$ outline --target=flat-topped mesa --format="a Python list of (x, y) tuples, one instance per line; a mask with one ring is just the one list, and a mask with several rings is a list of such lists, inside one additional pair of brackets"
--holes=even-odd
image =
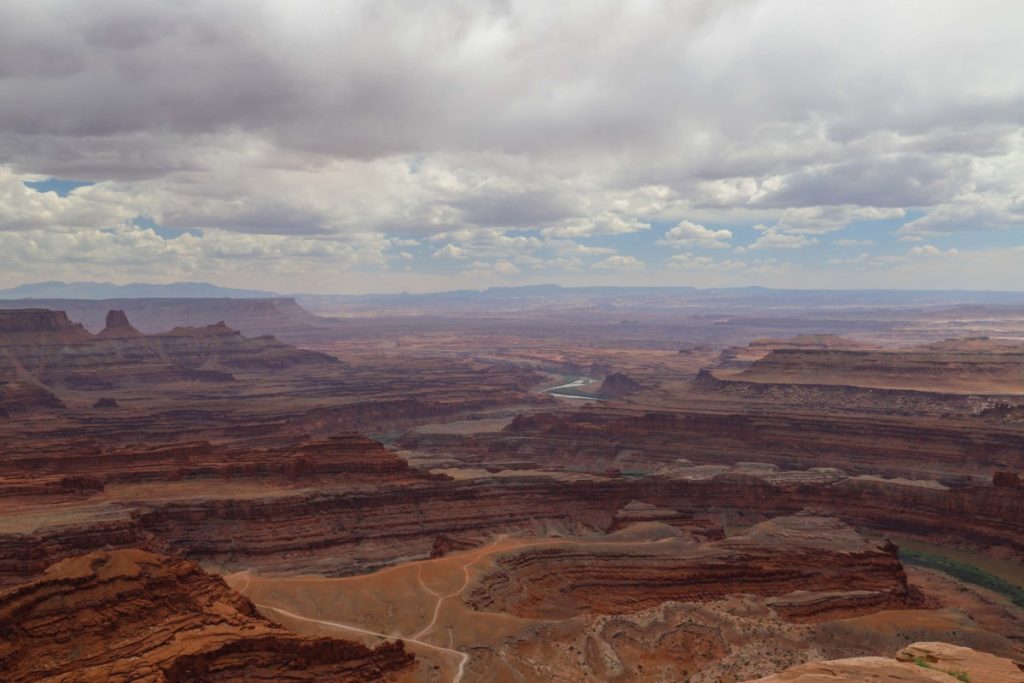
[(515, 450), (523, 457), (541, 458), (550, 463), (601, 472), (613, 467), (622, 468), (622, 450), (635, 447), (634, 463), (648, 468), (675, 463), (681, 457), (698, 464), (731, 464), (746, 461), (770, 462), (786, 469), (804, 469), (817, 466), (836, 467), (852, 473), (954, 481), (965, 476), (990, 478), (995, 470), (1024, 470), (1024, 434), (1018, 429), (976, 420), (887, 416), (812, 415), (779, 409), (744, 413), (721, 412), (616, 411), (580, 408), (571, 413), (535, 413), (516, 416), (501, 432), (479, 438), (478, 446), (497, 455)]
[(762, 338), (753, 340), (746, 346), (727, 347), (721, 351), (716, 368), (724, 370), (733, 369), (744, 369), (777, 349), (809, 349), (813, 350), (844, 349), (852, 350), (861, 349), (877, 349), (877, 346), (849, 339), (833, 334), (802, 334), (788, 339), (776, 338)]
[(938, 392), (992, 394), (1024, 394), (1024, 347), (960, 346), (952, 343), (945, 346), (895, 350), (809, 349), (785, 348), (776, 349), (752, 363), (750, 367), (728, 379), (759, 383), (828, 385)]
[(339, 359), (324, 353), (299, 348), (283, 342), (272, 336), (246, 337), (222, 321), (215, 324), (202, 327), (176, 327), (168, 332), (145, 336), (144, 340), (161, 355), (190, 368), (206, 367), (212, 363), (230, 371), (241, 370), (281, 370), (297, 366), (338, 366), (343, 365)]
[(330, 319), (319, 317), (302, 308), (292, 298), (253, 299), (206, 298), (129, 298), (104, 300), (64, 299), (22, 300), (3, 302), (0, 306), (12, 308), (46, 308), (67, 311), (70, 318), (83, 323), (88, 330), (97, 331), (103, 328), (105, 316), (110, 309), (124, 310), (135, 327), (146, 334), (160, 333), (177, 326), (188, 327), (201, 327), (222, 320), (247, 336), (270, 334), (292, 341), (308, 341), (311, 336), (337, 329), (338, 323)]
[(225, 335), (236, 336), (241, 336), (241, 333), (231, 328), (223, 320), (211, 325), (196, 327), (178, 326), (167, 332), (154, 336), (187, 337), (213, 337)]
[(327, 474), (348, 473), (385, 474), (409, 472), (409, 467), (407, 461), (384, 447), (380, 442), (365, 437), (357, 432), (333, 436), (328, 439), (301, 444), (294, 451), (286, 474), (297, 476), (304, 474)]
[(977, 351), (1006, 352), (1019, 352), (1024, 351), (1024, 344), (1018, 339), (994, 339), (988, 336), (949, 338), (929, 344), (922, 348), (938, 351), (958, 351), (962, 352)]
[(41, 578), (0, 592), (0, 669), (11, 683), (43, 680), (91, 682), (180, 681), (193, 680), (240, 681), (389, 681), (413, 667), (414, 659), (398, 641), (370, 649), (352, 641), (297, 635), (260, 616), (252, 603), (191, 561), (176, 559), (137, 549), (99, 551), (61, 561), (49, 567)]
[(107, 313), (105, 327), (98, 335), (99, 338), (136, 338), (144, 336), (143, 334), (133, 327), (124, 311), (120, 310), (111, 310)]
[(758, 525), (743, 534), (726, 539), (698, 544), (678, 542), (601, 545), (564, 544), (509, 553), (498, 560), (496, 568), (481, 579), (466, 601), (477, 610), (504, 611), (526, 618), (562, 618), (584, 612), (621, 615), (672, 601), (709, 601), (736, 594), (762, 595), (779, 614), (796, 621), (818, 620), (910, 606), (916, 603), (893, 545), (878, 546), (863, 539), (853, 529), (833, 519), (809, 516), (782, 517)]
[(95, 337), (79, 325), (72, 323), (63, 312), (39, 310), (0, 311), (0, 376), (16, 376), (52, 388), (80, 391), (107, 390), (126, 384), (153, 384), (171, 382), (227, 382), (235, 380), (231, 372), (284, 370), (299, 366), (319, 367), (343, 365), (338, 359), (327, 354), (295, 347), (269, 336), (248, 338), (221, 322), (203, 327), (177, 327), (163, 334), (145, 335), (134, 328), (122, 310), (114, 309), (107, 312), (106, 327)]
[(16, 345), (40, 343), (77, 343), (90, 341), (94, 338), (82, 325), (72, 322), (65, 312), (45, 309), (22, 309), (18, 310), (0, 310), (0, 345)]
[(759, 348), (769, 350), (782, 348), (819, 349), (868, 349), (879, 348), (874, 345), (849, 339), (835, 334), (800, 334), (788, 339), (774, 339), (768, 338), (756, 339), (750, 343), (748, 348), (755, 349)]

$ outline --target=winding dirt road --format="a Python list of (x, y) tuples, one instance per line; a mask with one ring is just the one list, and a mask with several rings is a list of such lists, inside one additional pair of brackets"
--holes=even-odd
[[(354, 624), (305, 616), (273, 605), (256, 603), (259, 609), (272, 611), (293, 619), (378, 638), (401, 641), (407, 644), (422, 647), (456, 658), (457, 667), (451, 681), (455, 683), (461, 683), (471, 656), (453, 647), (436, 644), (423, 639), (436, 628), (443, 605), (449, 600), (462, 596), (472, 581), (471, 568), (492, 555), (510, 550), (550, 545), (584, 545), (588, 542), (559, 537), (532, 540), (522, 539), (509, 539), (502, 535), (486, 546), (441, 558), (415, 561), (417, 579), (423, 593), (436, 599), (430, 621), (413, 635), (405, 636), (371, 630)], [(424, 566), (441, 563), (461, 569), (463, 576), (462, 584), (452, 592), (442, 594), (427, 585), (423, 573)], [(245, 578), (235, 590), (245, 595), (252, 582), (251, 572), (245, 571), (224, 577), (231, 580)], [(395, 571), (409, 567), (410, 563), (381, 569), (376, 575)], [(635, 543), (635, 540), (623, 541), (602, 540), (603, 543)], [(670, 536), (652, 542), (659, 543), (673, 540)], [(345, 580), (324, 578), (325, 582)]]
[(432, 644), (414, 637), (404, 637), (381, 633), (338, 622), (310, 618), (273, 606), (256, 603), (256, 606), (262, 610), (270, 610), (284, 615), (294, 619), (367, 635), (379, 637), (385, 639), (396, 640), (417, 645), (449, 654), (458, 656), (458, 667), (451, 683), (459, 683), (463, 678), (466, 665), (469, 659), (469, 655), (458, 650)]

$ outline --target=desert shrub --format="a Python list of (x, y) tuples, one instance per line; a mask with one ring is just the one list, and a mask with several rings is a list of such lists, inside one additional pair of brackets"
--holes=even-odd
[(980, 586), (1006, 596), (1018, 607), (1024, 607), (1024, 589), (997, 576), (971, 565), (947, 558), (916, 551), (901, 549), (899, 553), (901, 560), (907, 564), (919, 566), (936, 570), (968, 583)]

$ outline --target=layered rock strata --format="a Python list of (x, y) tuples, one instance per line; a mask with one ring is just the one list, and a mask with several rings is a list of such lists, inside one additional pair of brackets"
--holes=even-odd
[(618, 409), (582, 409), (569, 413), (520, 415), (500, 433), (477, 438), (477, 447), (484, 459), (516, 452), (519, 458), (600, 472), (610, 467), (647, 470), (685, 458), (697, 463), (728, 464), (754, 460), (770, 462), (787, 469), (829, 466), (856, 473), (956, 481), (972, 475), (985, 480), (1001, 469), (1024, 470), (1024, 431), (1018, 426), (962, 417), (928, 417), (912, 415), (817, 414), (807, 409), (773, 409), (733, 406), (715, 410), (633, 411)]
[(556, 477), (526, 476), (491, 480), (398, 482), (359, 489), (286, 493), (255, 498), (214, 498), (157, 503), (144, 500), (120, 503), (121, 517), (93, 522), (44, 526), (31, 531), (0, 534), (0, 583), (35, 574), (55, 559), (98, 548), (140, 545), (215, 561), (236, 567), (282, 571), (320, 571), (337, 575), (359, 573), (405, 558), (430, 556), (437, 536), (482, 540), (502, 533), (531, 534), (603, 532), (623, 527), (623, 510), (637, 501), (656, 508), (677, 511), (676, 526), (711, 539), (717, 532), (707, 524), (707, 514), (761, 518), (792, 514), (807, 509), (824, 511), (852, 525), (934, 539), (943, 542), (995, 546), (1024, 557), (1024, 488), (973, 486), (953, 489), (935, 485), (815, 472), (724, 473), (673, 477), (561, 479)]
[(0, 377), (30, 379), (45, 386), (79, 390), (101, 390), (124, 384), (194, 381), (203, 382), (233, 381), (232, 372), (279, 370), (300, 366), (328, 366), (340, 364), (336, 358), (322, 353), (298, 349), (270, 337), (247, 338), (222, 323), (200, 328), (179, 327), (162, 334), (142, 335), (133, 328), (122, 311), (110, 311), (105, 330), (95, 337), (81, 326), (70, 322), (64, 312), (40, 310), (0, 311)]
[(999, 394), (1024, 394), (1024, 347), (981, 349), (941, 344), (922, 348), (892, 351), (870, 350), (786, 348), (775, 349), (735, 376), (735, 379), (756, 382), (839, 385), (881, 388)]
[(55, 564), (39, 579), (0, 592), (0, 663), (6, 681), (124, 682), (247, 681), (387, 681), (413, 666), (413, 657), (397, 642), (371, 649), (349, 641), (295, 635), (260, 616), (251, 601), (230, 590), (220, 578), (208, 574), (193, 563), (135, 549), (87, 554)]
[(112, 310), (107, 313), (104, 329), (97, 336), (101, 338), (137, 338), (144, 335), (131, 325), (125, 312), (121, 310)]
[(111, 309), (123, 310), (142, 332), (151, 334), (177, 327), (201, 327), (224, 321), (247, 336), (272, 335), (291, 341), (301, 341), (320, 334), (336, 336), (341, 329), (336, 321), (312, 314), (290, 298), (252, 299), (206, 298), (136, 298), (101, 300), (69, 299), (5, 300), (0, 306), (8, 309), (43, 308), (66, 311), (72, 319), (82, 322), (88, 330), (98, 331), (103, 329), (106, 316)]
[(257, 448), (216, 445), (207, 441), (185, 442), (169, 446), (80, 449), (71, 455), (62, 450), (13, 456), (0, 460), (0, 493), (13, 496), (16, 487), (32, 484), (45, 485), (70, 478), (86, 479), (98, 483), (97, 489), (114, 482), (174, 481), (192, 478), (240, 479), (258, 477), (272, 477), (289, 481), (300, 481), (345, 474), (348, 482), (358, 481), (361, 475), (367, 475), (372, 482), (383, 483), (393, 474), (408, 479), (430, 479), (421, 473), (411, 472), (406, 461), (377, 442), (353, 431), (318, 440), (301, 439), (291, 446)]
[(515, 552), (499, 559), (495, 570), (484, 576), (466, 599), (477, 610), (507, 612), (524, 618), (557, 619), (577, 613), (626, 614), (668, 602), (710, 601), (738, 593), (782, 597), (772, 604), (778, 612), (798, 620), (829, 618), (909, 606), (915, 602), (894, 546), (876, 546), (863, 540), (851, 528), (825, 517), (802, 516), (776, 518), (731, 538), (683, 548), (677, 543), (652, 542), (621, 547), (593, 544), (567, 544)]
[(64, 403), (50, 391), (36, 384), (24, 381), (0, 379), (0, 417), (6, 417), (16, 413), (25, 413), (39, 411), (51, 411), (65, 408)]

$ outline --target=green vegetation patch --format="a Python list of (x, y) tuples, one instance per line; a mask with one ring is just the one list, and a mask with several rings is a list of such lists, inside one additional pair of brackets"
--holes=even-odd
[(914, 657), (913, 662), (919, 667), (941, 671), (964, 683), (970, 683), (970, 678), (967, 672), (955, 670), (945, 670), (935, 669), (935, 667), (923, 657)]
[(1024, 589), (999, 577), (974, 566), (948, 558), (927, 553), (900, 548), (899, 554), (900, 559), (907, 564), (919, 566), (939, 571), (962, 581), (986, 588), (1007, 597), (1018, 607), (1024, 607)]

